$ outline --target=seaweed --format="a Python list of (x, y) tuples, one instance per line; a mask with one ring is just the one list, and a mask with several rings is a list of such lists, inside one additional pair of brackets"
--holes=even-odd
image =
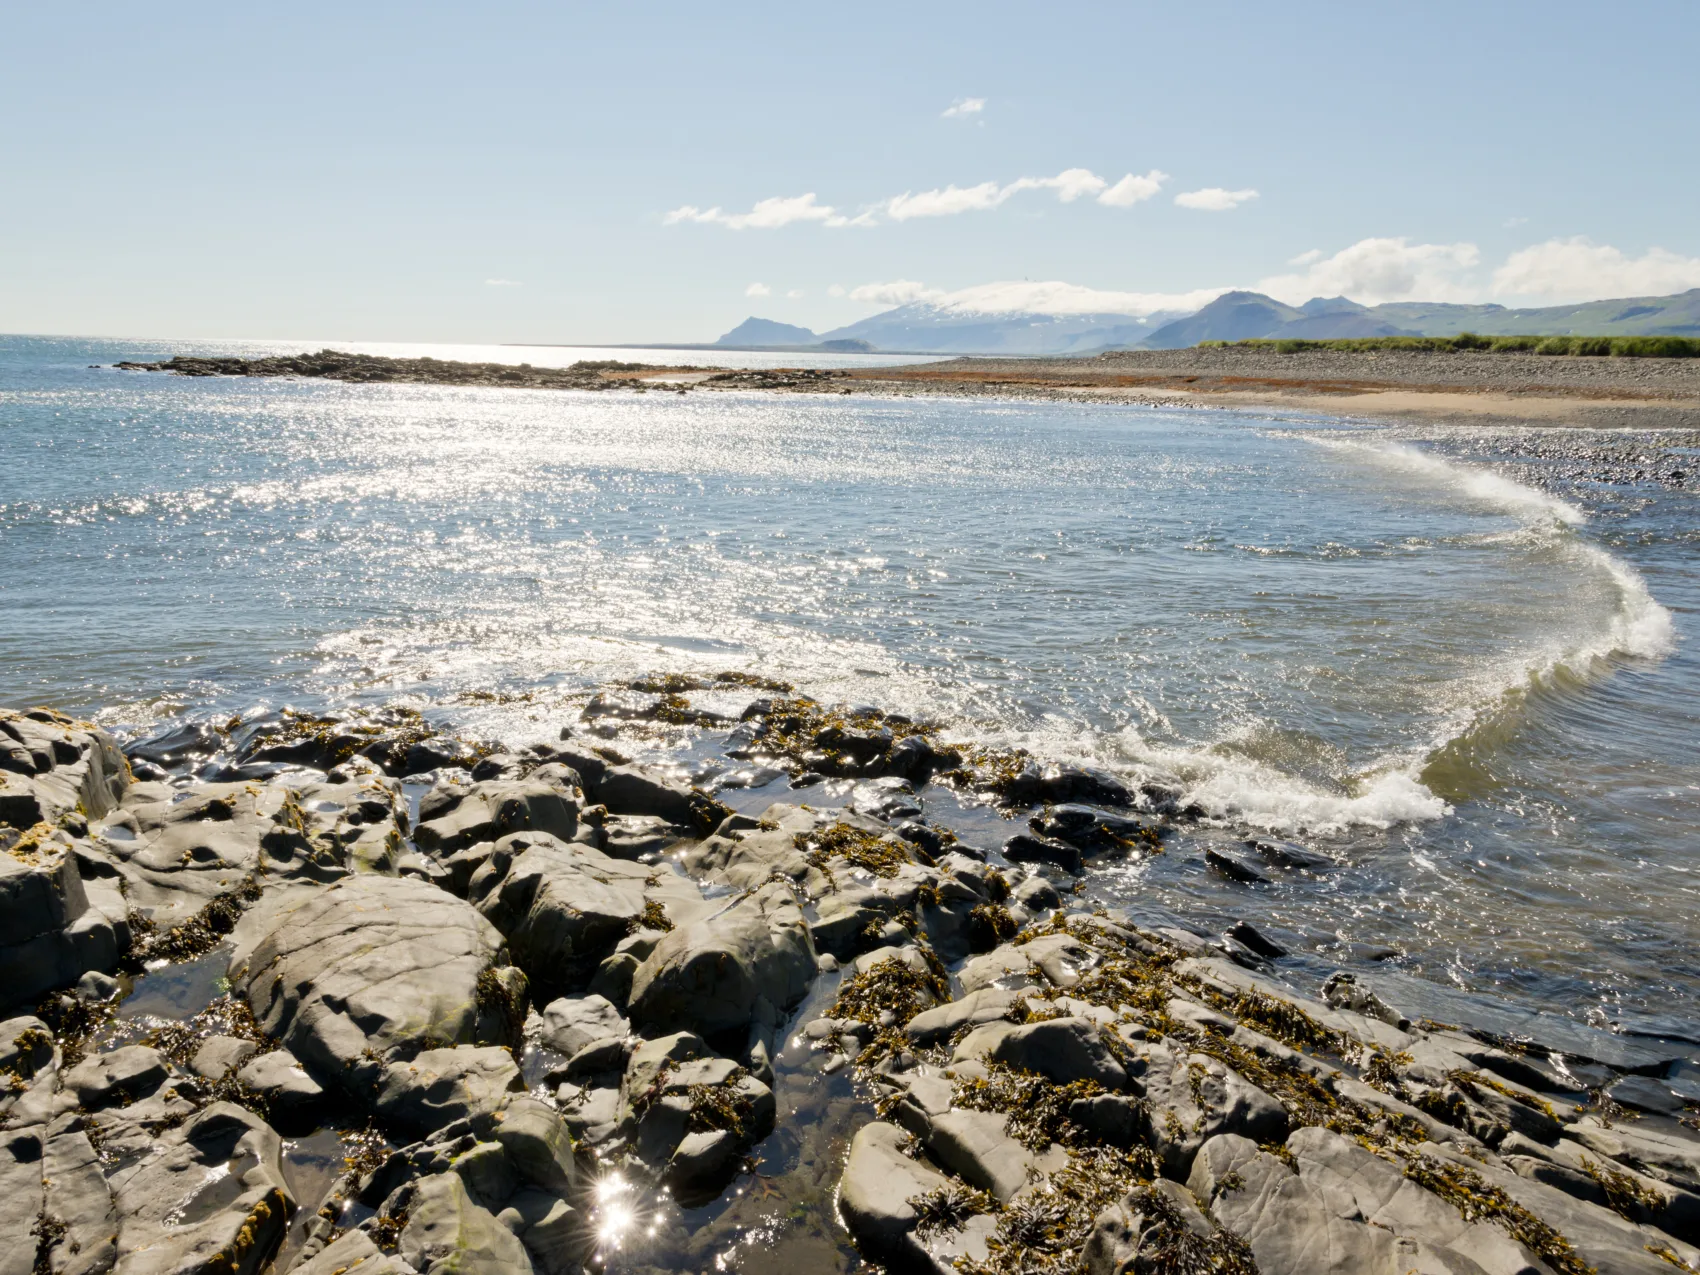
[(1565, 1236), (1510, 1199), (1502, 1190), (1489, 1184), (1476, 1171), (1416, 1153), (1405, 1157), (1404, 1176), (1450, 1203), (1467, 1222), (1490, 1219), (1547, 1262), (1561, 1275), (1596, 1275)]
[(949, 1232), (961, 1230), (971, 1217), (995, 1211), (999, 1205), (988, 1193), (952, 1181), (946, 1185), (911, 1198), (907, 1202), (917, 1215), (916, 1232), (924, 1240)]
[(1093, 1098), (1105, 1092), (1101, 1085), (1087, 1079), (1060, 1086), (1039, 1075), (994, 1062), (987, 1065), (988, 1076), (957, 1078), (953, 1088), (952, 1106), (1007, 1115), (1006, 1132), (1031, 1150), (1041, 1153), (1053, 1143), (1084, 1145), (1089, 1139), (1068, 1117), (1069, 1106), (1076, 1100)]
[[(948, 977), (935, 957), (922, 948), (923, 957), (930, 957), (928, 970), (923, 973), (897, 957), (886, 957), (866, 972), (846, 977), (841, 983), (828, 1017), (864, 1022), (877, 1027), (906, 1025), (917, 1013), (949, 997)], [(892, 1016), (891, 1022), (884, 1021), (887, 1014)]]
[(968, 935), (970, 946), (976, 951), (986, 951), (1012, 939), (1019, 928), (1008, 909), (1000, 903), (989, 903), (976, 906), (970, 910), (968, 917)]
[(152, 960), (180, 961), (203, 955), (219, 944), (234, 928), (247, 906), (261, 898), (262, 888), (255, 876), (249, 876), (234, 890), (218, 894), (185, 922), (162, 933), (152, 926), (142, 933), (132, 929), (132, 944), (125, 963), (136, 971)]
[(1647, 1220), (1647, 1214), (1657, 1215), (1667, 1204), (1666, 1199), (1653, 1189), (1644, 1185), (1632, 1175), (1617, 1168), (1600, 1164), (1584, 1154), (1580, 1160), (1580, 1169), (1600, 1186), (1610, 1207), (1631, 1222), (1639, 1223)]
[(1293, 1047), (1318, 1049), (1337, 1055), (1346, 1053), (1346, 1045), (1341, 1036), (1292, 1003), (1253, 990), (1241, 994), (1226, 1008), (1234, 1017)]
[(832, 863), (839, 861), (866, 870), (878, 877), (893, 878), (913, 862), (906, 844), (888, 836), (874, 835), (838, 821), (827, 828), (796, 834), (792, 842), (805, 856), (810, 864), (830, 874)]
[(740, 1069), (733, 1072), (726, 1083), (714, 1085), (701, 1084), (689, 1086), (685, 1092), (691, 1107), (688, 1125), (691, 1132), (729, 1131), (745, 1146), (753, 1141), (748, 1123), (754, 1112), (754, 1099), (746, 1092), (735, 1087), (735, 1082), (745, 1074)]

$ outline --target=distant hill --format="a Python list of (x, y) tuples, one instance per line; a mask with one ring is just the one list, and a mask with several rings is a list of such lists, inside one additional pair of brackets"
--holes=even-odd
[(864, 340), (883, 350), (1016, 355), (1058, 355), (1093, 352), (1109, 347), (1126, 347), (1143, 341), (1160, 326), (1179, 316), (1172, 312), (1155, 314), (1145, 318), (1113, 313), (1057, 315), (1025, 311), (990, 313), (917, 301), (826, 333), (827, 340)]
[(1296, 309), (1259, 293), (1229, 292), (1187, 318), (1167, 325), (1138, 344), (1145, 349), (1185, 348), (1204, 340), (1291, 339), (1336, 339), (1407, 335), (1452, 336), (1468, 331), (1481, 335), (1700, 336), (1700, 288), (1670, 296), (1613, 299), (1551, 307), (1512, 309), (1493, 304), (1390, 303), (1368, 308), (1345, 298), (1315, 299)]
[(721, 346), (784, 346), (788, 345), (809, 346), (818, 344), (821, 338), (807, 328), (752, 316), (736, 327), (716, 340), (715, 344)]

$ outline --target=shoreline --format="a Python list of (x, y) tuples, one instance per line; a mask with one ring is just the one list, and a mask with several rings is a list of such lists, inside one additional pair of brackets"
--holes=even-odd
[(1091, 359), (962, 359), (878, 368), (784, 368), (741, 370), (695, 365), (664, 367), (609, 361), (583, 362), (566, 369), (392, 358), (339, 353), (255, 359), (178, 357), (164, 362), (115, 364), (123, 371), (159, 371), (188, 376), (247, 376), (581, 390), (631, 389), (688, 392), (760, 389), (776, 392), (1003, 398), (1174, 407), (1262, 408), (1442, 424), (1563, 426), (1600, 429), (1700, 430), (1700, 361), (1481, 353), (1309, 352), (1290, 354), (1230, 348), (1114, 353)]
[[(1250, 920), (1217, 934), (1151, 924), (1072, 899), (1090, 865), (1164, 853), (1194, 814), (1158, 781), (1135, 788), (1106, 773), (944, 740), (934, 726), (872, 708), (822, 704), (755, 673), (654, 676), (602, 687), (549, 742), (520, 749), (451, 733), (406, 710), (312, 714), (289, 710), (184, 728), (127, 745), (50, 709), (0, 715), (20, 763), (0, 775), (0, 862), (45, 890), (12, 891), (15, 933), (34, 927), (37, 983), (0, 1029), (11, 1085), (0, 1094), (0, 1121), (32, 1146), (59, 1228), (42, 1228), (37, 1247), (190, 1243), (263, 1269), (321, 1275), (367, 1261), (401, 1273), (442, 1243), (488, 1256), (476, 1270), (575, 1271), (616, 1240), (653, 1269), (694, 1270), (756, 1227), (806, 1269), (848, 1269), (857, 1255), (891, 1272), (1113, 1271), (1141, 1256), (1222, 1271), (1307, 1275), (1315, 1251), (1353, 1254), (1354, 1269), (1493, 1271), (1649, 1271), (1700, 1264), (1700, 1048), (1590, 1027), (1344, 968), (1313, 988)], [(738, 809), (626, 756), (621, 741), (679, 727), (701, 732), (726, 759), (788, 777), (792, 791)], [(1211, 870), (1246, 890), (1275, 873), (1327, 874), (1331, 864), (1304, 847), (1254, 840), (1204, 853)], [(238, 1134), (255, 1161), (238, 1196), (208, 1194), (196, 1228), (171, 1228), (182, 1168), (217, 1170)], [(976, 847), (919, 803), (938, 789), (975, 796), (1011, 819), (1001, 846)], [(283, 1170), (284, 1136), (333, 1141), (332, 1170), (307, 1178)], [(55, 1195), (51, 1169), (74, 1155), (94, 1173)], [(109, 1197), (101, 1173), (127, 1174), (128, 1187)], [(133, 997), (156, 1017), (125, 1017)]]

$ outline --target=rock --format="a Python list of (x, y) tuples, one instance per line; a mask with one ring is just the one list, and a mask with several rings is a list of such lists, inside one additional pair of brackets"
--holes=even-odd
[(276, 1127), (293, 1135), (311, 1131), (331, 1104), (329, 1096), (320, 1084), (312, 1078), (288, 1050), (274, 1050), (257, 1056), (242, 1064), (237, 1074), (239, 1081), (260, 1099)]
[(114, 968), (129, 939), (129, 926), (121, 903), (114, 918), (94, 905), (84, 884), (71, 836), (42, 824), (20, 837), (7, 837), (0, 828), (0, 1005), (35, 1001), (45, 992), (77, 983), (86, 972)]
[[(117, 745), (104, 731), (49, 709), (39, 708), (22, 712), (0, 709), (0, 826), (24, 831), (43, 823), (58, 827), (66, 817), (80, 813), (86, 819), (99, 819), (115, 806), (130, 783), (130, 772)], [(0, 850), (5, 846), (4, 834), (0, 834)]]
[(1266, 839), (1250, 839), (1242, 845), (1268, 863), (1283, 869), (1308, 871), (1315, 873), (1327, 871), (1337, 866), (1336, 862), (1327, 856), (1307, 849), (1292, 842)]
[(696, 840), (694, 829), (651, 816), (611, 815), (604, 822), (599, 848), (611, 857), (631, 862), (653, 862), (659, 856), (683, 842)]
[(1245, 884), (1266, 884), (1269, 878), (1253, 864), (1247, 855), (1236, 849), (1225, 847), (1208, 847), (1204, 848), (1204, 857), (1208, 866), (1219, 874), (1231, 880)]
[(1289, 955), (1287, 950), (1265, 936), (1248, 922), (1241, 920), (1235, 922), (1226, 932), (1226, 937), (1239, 943), (1260, 957), (1273, 960)]
[(1013, 1007), (1022, 1001), (1022, 991), (988, 987), (957, 1000), (923, 1011), (912, 1018), (904, 1030), (917, 1046), (930, 1046), (947, 1042), (961, 1027), (1008, 1020)]
[(417, 1275), (413, 1267), (397, 1256), (384, 1254), (363, 1230), (347, 1230), (312, 1257), (289, 1268), (289, 1275)]
[(290, 1050), (315, 1076), (364, 1101), (373, 1092), (384, 1064), (412, 1057), (428, 1040), (450, 1044), (519, 1043), (524, 1001), (516, 1005), (500, 934), (466, 903), (422, 881), (358, 874), (321, 889), (281, 893), (261, 902), (238, 925), (230, 979), (246, 996), (264, 1032)]
[(1089, 948), (1069, 934), (1052, 934), (1024, 943), (1005, 944), (967, 962), (959, 972), (959, 980), (967, 993), (995, 986), (1005, 988), (1054, 986), (1065, 989), (1079, 982), (1079, 971), (1092, 960)]
[(1164, 1176), (1177, 1180), (1186, 1180), (1198, 1149), (1211, 1138), (1222, 1133), (1238, 1134), (1257, 1142), (1279, 1142), (1290, 1127), (1287, 1112), (1277, 1101), (1216, 1060), (1200, 1054), (1183, 1055), (1163, 1044), (1143, 1044), (1130, 1047), (1130, 1052), (1147, 1063), (1141, 1081), (1149, 1108), (1152, 1143)]
[(595, 1146), (613, 1137), (620, 1127), (621, 1110), (620, 1091), (617, 1087), (595, 1088), (563, 1084), (557, 1092), (557, 1103), (564, 1122), (574, 1140)]
[(52, 1252), (37, 1251), (38, 1264), (45, 1255), (47, 1266), (57, 1275), (89, 1275), (110, 1270), (117, 1255), (115, 1239), (118, 1231), (118, 1220), (100, 1158), (88, 1136), (86, 1120), (73, 1113), (55, 1120), (47, 1132), (42, 1162), (43, 1214), (64, 1223), (64, 1230), (50, 1246)]
[(706, 836), (731, 810), (704, 794), (635, 766), (609, 766), (596, 783), (596, 797), (613, 813), (625, 815), (646, 815), (691, 828), (700, 836)]
[(523, 1179), (544, 1190), (563, 1197), (574, 1191), (579, 1183), (570, 1130), (557, 1112), (545, 1103), (527, 1095), (511, 1099), (495, 1116), (495, 1137)]
[(196, 1052), (189, 1069), (202, 1078), (212, 1082), (222, 1080), (231, 1070), (242, 1066), (259, 1053), (259, 1046), (250, 1040), (222, 1035), (215, 1035), (207, 1038)]
[(529, 832), (502, 838), (488, 864), (473, 876), (467, 896), (509, 941), (516, 961), (534, 981), (540, 998), (551, 999), (583, 989), (598, 967), (633, 929), (662, 922), (677, 926), (695, 919), (708, 910), (695, 884), (667, 868), (651, 868), (611, 858), (586, 845), (566, 843), (546, 833)]
[(583, 1216), (563, 1200), (541, 1191), (521, 1190), (509, 1201), (509, 1209), (519, 1214), (521, 1225), (519, 1235), (540, 1275), (579, 1275), (583, 1262), (590, 1258), (594, 1232)]
[(617, 952), (607, 958), (599, 965), (586, 986), (586, 993), (599, 996), (622, 1009), (629, 1005), (633, 980), (641, 963), (637, 957), (630, 953)]
[(1085, 1018), (1065, 1017), (1021, 1025), (998, 1021), (975, 1028), (956, 1046), (955, 1060), (983, 1057), (1018, 1070), (1032, 1072), (1063, 1085), (1088, 1079), (1110, 1090), (1125, 1090), (1129, 1080), (1124, 1070), (1110, 1054), (1099, 1035), (1098, 1026)]
[(1076, 875), (1083, 871), (1084, 857), (1079, 847), (1067, 842), (1021, 833), (1006, 839), (1002, 849), (1005, 858), (1013, 862), (1050, 863)]
[(1635, 1110), (1669, 1116), (1682, 1116), (1687, 1102), (1667, 1085), (1643, 1076), (1629, 1076), (1614, 1082), (1605, 1092), (1607, 1097), (1622, 1106)]
[(668, 934), (640, 966), (633, 981), (630, 1007), (631, 1019), (656, 1030), (688, 1029), (708, 1034), (747, 1029), (761, 1001), (774, 1010), (788, 1009), (800, 1001), (814, 979), (816, 958), (808, 927), (793, 892), (786, 885), (770, 884), (718, 914), (685, 923)]
[(678, 1145), (667, 1165), (664, 1180), (686, 1207), (693, 1201), (706, 1201), (716, 1197), (736, 1172), (741, 1160), (741, 1143), (734, 1134), (723, 1129), (688, 1134)]
[(155, 1050), (143, 1045), (133, 1045), (89, 1057), (65, 1074), (62, 1084), (75, 1093), (81, 1106), (91, 1110), (144, 1098), (156, 1092), (170, 1075), (170, 1064)]
[(1095, 1138), (1116, 1147), (1128, 1148), (1145, 1139), (1150, 1131), (1144, 1107), (1139, 1101), (1115, 1093), (1071, 1101), (1068, 1111), (1070, 1121), (1089, 1132)]
[(607, 998), (597, 995), (558, 998), (544, 1007), (540, 1043), (570, 1058), (591, 1043), (613, 1037), (624, 1037), (630, 1033), (630, 1023)]
[(1403, 1031), (1410, 1029), (1410, 1020), (1380, 998), (1373, 990), (1359, 985), (1355, 976), (1347, 971), (1335, 971), (1325, 982), (1322, 990), (1325, 1001), (1336, 1008), (1349, 1010), (1387, 1023)]
[(416, 1187), (398, 1243), (399, 1254), (423, 1275), (522, 1275), (534, 1269), (523, 1242), (471, 1197), (458, 1173), (445, 1173), (422, 1179)]
[[(1032, 1173), (1040, 1166), (1040, 1158), (1006, 1133), (1007, 1116), (999, 1113), (953, 1108), (933, 1118), (925, 1145), (934, 1161), (978, 1188), (988, 1191), (1001, 1203), (1006, 1203), (1027, 1183)], [(1046, 1167), (1059, 1167), (1064, 1160), (1060, 1155), (1050, 1157)]]
[(54, 1060), (55, 1048), (52, 1034), (42, 1020), (32, 1015), (24, 1015), (0, 1021), (0, 1072), (27, 1082)]
[(1646, 1124), (1614, 1122), (1608, 1127), (1595, 1116), (1587, 1116), (1566, 1127), (1567, 1135), (1593, 1152), (1629, 1166), (1646, 1175), (1675, 1184), (1688, 1191), (1700, 1193), (1700, 1138), (1681, 1129), (1656, 1128)]
[(216, 1271), (253, 1275), (264, 1268), (284, 1235), (295, 1205), (281, 1167), (281, 1140), (262, 1120), (232, 1103), (218, 1102), (208, 1106), (178, 1128), (160, 1135), (152, 1153), (133, 1166), (116, 1172), (111, 1181), (115, 1210), (119, 1217), (117, 1240), (121, 1270), (127, 1272)]
[(1135, 1191), (1097, 1217), (1081, 1253), (1081, 1266), (1086, 1275), (1141, 1275), (1170, 1270), (1219, 1270), (1226, 1259), (1250, 1255), (1239, 1237), (1224, 1231), (1201, 1211), (1188, 1189), (1172, 1182), (1160, 1180)]
[(421, 851), (440, 859), (480, 842), (495, 841), (514, 833), (539, 832), (570, 842), (578, 829), (579, 794), (562, 783), (551, 782), (539, 772), (524, 780), (478, 782), (465, 789), (437, 789), (445, 795), (433, 806), (421, 805), (421, 821), (413, 835)]
[(862, 1255), (897, 1275), (913, 1272), (934, 1275), (936, 1267), (915, 1233), (918, 1216), (910, 1200), (950, 1184), (945, 1176), (904, 1155), (900, 1149), (907, 1135), (896, 1126), (878, 1121), (862, 1126), (853, 1139), (839, 1188), (838, 1203), (842, 1220)]
[(384, 1124), (413, 1135), (429, 1133), (459, 1120), (470, 1120), (475, 1131), (486, 1132), (492, 1127), (497, 1113), (510, 1102), (514, 1091), (524, 1091), (520, 1071), (511, 1054), (504, 1047), (461, 1047), (424, 1050), (411, 1059), (392, 1062), (383, 1069), (374, 1107)]

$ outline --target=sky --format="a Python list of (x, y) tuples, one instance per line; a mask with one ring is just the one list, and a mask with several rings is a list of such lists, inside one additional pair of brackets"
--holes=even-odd
[(1524, 305), (1700, 287), (1700, 132), (1693, 128), (1700, 3), (1429, 2), (1417, 7), (1338, 3), (699, 5), (671, 4), (37, 4), (1, 0), (0, 331), (88, 335), (574, 343), (712, 340), (751, 313), (824, 331), (914, 298), (984, 308), (1161, 310), (1227, 287), (1258, 287), (1290, 301), (1343, 293), (1359, 300), (1489, 300)]

